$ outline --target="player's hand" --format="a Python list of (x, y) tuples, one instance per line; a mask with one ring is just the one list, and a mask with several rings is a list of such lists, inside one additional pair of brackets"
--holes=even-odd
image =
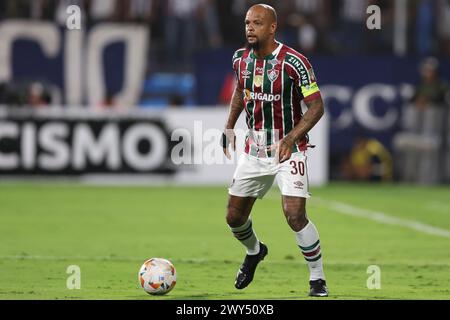
[(287, 136), (280, 141), (279, 141), (276, 155), (278, 160), (278, 163), (282, 163), (287, 160), (290, 159), (292, 153), (292, 149), (294, 145), (294, 141), (291, 137)]
[(221, 146), (222, 144), (223, 151), (226, 157), (230, 160), (231, 160), (231, 156), (228, 150), (229, 143), (230, 144), (233, 151), (236, 151), (236, 137), (233, 129), (226, 129), (224, 133), (222, 133)]

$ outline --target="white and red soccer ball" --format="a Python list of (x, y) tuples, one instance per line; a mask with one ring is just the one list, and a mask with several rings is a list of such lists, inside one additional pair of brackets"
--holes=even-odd
[(176, 283), (176, 271), (174, 266), (169, 260), (161, 258), (151, 258), (144, 262), (139, 271), (138, 277), (140, 284), (144, 290), (148, 293), (152, 295), (161, 295), (166, 294), (171, 291), (174, 287)]

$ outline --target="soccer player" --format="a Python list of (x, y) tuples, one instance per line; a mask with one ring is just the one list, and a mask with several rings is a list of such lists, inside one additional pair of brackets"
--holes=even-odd
[[(233, 129), (240, 114), (244, 109), (249, 130), (246, 137), (245, 152), (241, 155), (230, 186), (226, 220), (233, 234), (245, 247), (247, 253), (235, 279), (235, 288), (240, 289), (247, 287), (253, 279), (257, 265), (268, 253), (268, 247), (259, 240), (252, 226), (250, 215), (254, 203), (257, 198), (262, 199), (271, 186), (276, 177), (282, 196), (282, 208), (288, 224), (294, 232), (297, 243), (308, 265), (310, 273), (310, 296), (329, 296), (323, 269), (321, 249), (318, 231), (312, 221), (308, 219), (306, 212), (306, 199), (309, 198), (306, 153), (308, 146), (308, 133), (323, 115), (324, 109), (321, 96), (311, 64), (304, 56), (291, 48), (275, 40), (277, 17), (275, 10), (270, 6), (262, 4), (251, 6), (246, 15), (245, 28), (247, 43), (246, 47), (235, 51), (232, 62), (237, 81), (230, 105), (230, 110), (222, 140), (223, 151), (230, 160), (229, 145), (235, 150), (235, 135)], [(300, 103), (303, 99), (308, 109), (303, 115)]]

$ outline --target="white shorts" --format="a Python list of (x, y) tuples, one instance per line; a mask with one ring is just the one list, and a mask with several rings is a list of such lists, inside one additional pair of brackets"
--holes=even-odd
[(259, 158), (243, 153), (239, 158), (237, 167), (234, 173), (233, 179), (228, 190), (230, 195), (242, 197), (254, 197), (262, 199), (267, 192), (272, 187), (275, 177), (282, 195), (309, 198), (310, 194), (308, 188), (307, 159), (306, 152), (303, 151), (292, 154), (290, 159), (280, 164), (276, 162), (276, 158)]

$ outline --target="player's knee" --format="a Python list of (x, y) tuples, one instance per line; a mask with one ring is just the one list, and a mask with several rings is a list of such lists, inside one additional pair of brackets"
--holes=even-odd
[(246, 222), (246, 218), (244, 212), (238, 208), (232, 207), (233, 206), (228, 206), (227, 210), (226, 219), (227, 224), (232, 228), (241, 226), (242, 225)]
[(305, 215), (291, 215), (286, 217), (289, 225), (293, 231), (297, 232), (301, 230), (307, 225), (308, 221), (308, 220)]
[(308, 221), (305, 209), (301, 208), (291, 209), (293, 208), (285, 208), (285, 214), (287, 222), (291, 228), (291, 229), (295, 231), (299, 231), (305, 227), (307, 225)]
[(236, 228), (241, 226), (246, 222), (244, 218), (241, 216), (231, 214), (227, 214), (226, 219), (227, 224), (231, 227), (234, 228)]

